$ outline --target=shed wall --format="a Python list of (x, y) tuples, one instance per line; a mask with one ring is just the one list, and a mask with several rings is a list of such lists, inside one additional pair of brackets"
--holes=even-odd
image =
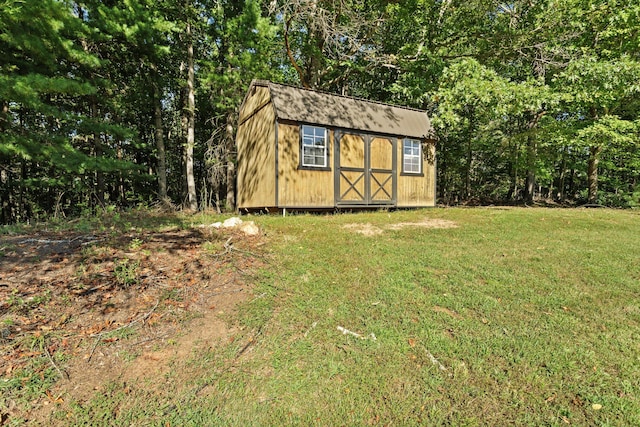
[(259, 110), (261, 106), (266, 106), (271, 100), (269, 88), (262, 86), (252, 86), (244, 101), (240, 113), (239, 111), (238, 123), (242, 124), (247, 118)]
[[(299, 124), (278, 123), (278, 207), (285, 208), (289, 207), (308, 208), (330, 208), (335, 205), (333, 192), (334, 184), (334, 174), (333, 167), (329, 170), (315, 170), (299, 169), (300, 161), (300, 128)], [(334, 136), (330, 129), (329, 134), (329, 165), (333, 164), (332, 156), (333, 152)]]
[[(275, 111), (271, 102), (265, 105), (262, 92), (258, 91), (254, 96), (247, 99), (239, 116), (245, 118), (244, 122), (240, 121), (240, 125), (237, 134), (238, 164), (237, 184), (238, 194), (238, 208), (263, 208), (276, 206), (275, 155), (276, 136), (275, 131)], [(248, 108), (254, 108), (254, 110), (248, 112)]]
[(422, 158), (422, 168), (424, 176), (419, 176), (403, 175), (399, 172), (402, 170), (402, 140), (397, 144), (398, 156), (398, 170), (397, 203), (397, 207), (422, 207), (435, 206), (435, 144), (429, 144), (425, 147), (430, 151)]

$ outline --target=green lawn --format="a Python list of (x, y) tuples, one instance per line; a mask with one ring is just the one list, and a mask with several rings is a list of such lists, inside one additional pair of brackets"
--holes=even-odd
[[(508, 425), (640, 425), (640, 214), (635, 211), (550, 209), (454, 208), (429, 210), (328, 215), (266, 216), (252, 218), (266, 231), (268, 266), (256, 277), (255, 296), (239, 310), (237, 321), (243, 326), (243, 336), (203, 354), (197, 354), (176, 369), (192, 371), (192, 381), (178, 389), (168, 385), (160, 395), (151, 395), (142, 383), (125, 394), (118, 385), (68, 414), (60, 414), (70, 423), (129, 425)], [(457, 225), (446, 229), (415, 226), (396, 227), (392, 224), (421, 222)], [(372, 236), (358, 233), (356, 224), (380, 231)], [(363, 339), (338, 331), (339, 326), (362, 335)]]

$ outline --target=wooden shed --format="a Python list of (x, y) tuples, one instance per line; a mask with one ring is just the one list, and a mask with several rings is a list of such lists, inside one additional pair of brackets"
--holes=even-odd
[(236, 143), (238, 152), (237, 187), (238, 208), (242, 210), (265, 209), (322, 209), (372, 207), (426, 207), (435, 205), (435, 148), (432, 129), (427, 112), (263, 81), (253, 81), (240, 108)]

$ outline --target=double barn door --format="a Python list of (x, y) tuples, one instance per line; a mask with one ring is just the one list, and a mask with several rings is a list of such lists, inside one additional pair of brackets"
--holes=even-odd
[(335, 155), (335, 171), (336, 175), (335, 184), (336, 205), (340, 206), (377, 205), (383, 206), (388, 205), (392, 206), (396, 204), (396, 152), (396, 139), (388, 137), (346, 132), (336, 132)]

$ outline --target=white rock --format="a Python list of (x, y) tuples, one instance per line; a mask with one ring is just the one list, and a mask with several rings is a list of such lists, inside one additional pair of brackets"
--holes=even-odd
[(245, 222), (240, 228), (242, 232), (246, 235), (252, 236), (257, 235), (260, 233), (259, 227), (252, 221), (248, 221), (250, 222)]
[(235, 227), (241, 225), (243, 221), (240, 218), (236, 217), (231, 217), (226, 220), (222, 223), (222, 227), (226, 228), (230, 228)]

